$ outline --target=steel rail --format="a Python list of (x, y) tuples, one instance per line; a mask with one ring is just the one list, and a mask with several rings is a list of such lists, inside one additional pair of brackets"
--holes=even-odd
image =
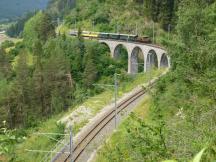
[[(101, 131), (103, 128), (107, 126), (107, 124), (109, 124), (111, 120), (113, 120), (115, 117), (115, 113), (114, 115), (115, 110), (109, 115), (108, 115), (106, 119), (111, 115), (112, 115), (110, 119), (106, 122), (105, 123), (93, 136), (94, 137), (90, 137), (92, 138), (85, 144), (87, 146), (84, 146), (74, 160), (74, 161), (78, 161), (77, 160), (88, 145)], [(126, 102), (123, 104), (127, 103), (126, 105), (119, 110), (118, 110), (117, 114), (121, 113), (125, 108), (126, 108), (137, 99), (144, 94), (146, 94), (142, 91), (137, 94), (139, 95), (134, 96), (134, 98), (130, 101), (129, 102), (129, 103)], [(97, 127), (101, 126), (100, 125), (99, 123)], [(92, 133), (94, 130), (91, 132)], [(89, 136), (91, 135), (90, 133)], [(88, 138), (87, 136), (86, 138)]]
[[(83, 140), (75, 147), (74, 152), (75, 152), (78, 146), (88, 138), (95, 129), (101, 125), (103, 126), (93, 135), (93, 137), (85, 144), (84, 148), (81, 149), (81, 151), (79, 151), (77, 157), (76, 155), (74, 159), (74, 154), (73, 155), (73, 161), (76, 162), (79, 157), (91, 141), (100, 133), (103, 128), (107, 126), (107, 124), (109, 124), (111, 120), (113, 120), (115, 117), (115, 110), (111, 110), (113, 111), (111, 112), (104, 118), (103, 118), (102, 122), (98, 123), (95, 128), (90, 131), (92, 132), (89, 132)], [(145, 94), (146, 94), (147, 90), (141, 89), (132, 96), (127, 100), (120, 102), (119, 106), (118, 107), (117, 114), (121, 113), (124, 109), (125, 109), (131, 104), (139, 98)], [(106, 120), (106, 119), (110, 117), (111, 115), (111, 117), (105, 124), (101, 123)], [(156, 81), (155, 82), (150, 84), (149, 87), (150, 88), (152, 88), (154, 84)], [(68, 162), (66, 161), (70, 158), (70, 154), (69, 157), (63, 162)]]
[(145, 43), (134, 41), (126, 41), (118, 39), (114, 39), (108, 38), (109, 39), (101, 38), (97, 38), (87, 37), (83, 37), (86, 39), (92, 40), (107, 41), (115, 41), (121, 43), (132, 43), (138, 45), (144, 45), (152, 47), (162, 49), (160, 50), (165, 50), (165, 48), (160, 46), (161, 45), (150, 43)]
[[(73, 154), (71, 158), (71, 155), (67, 155), (63, 153), (57, 155), (53, 161), (66, 162), (70, 160), (72, 158), (74, 162), (76, 162), (85, 149), (91, 142), (101, 131), (102, 129), (106, 127), (115, 116), (115, 110), (113, 109), (107, 113), (101, 120), (101, 118), (98, 120), (96, 125), (92, 128), (91, 129), (75, 146), (73, 149)], [(142, 88), (139, 90), (131, 96), (120, 102), (117, 107), (117, 114), (121, 113), (124, 109), (125, 109), (131, 104), (145, 94), (146, 94), (147, 90), (148, 89)], [(162, 74), (162, 75), (150, 82), (148, 86), (145, 88), (147, 88), (151, 89), (159, 78), (165, 74)], [(64, 148), (63, 147), (62, 152), (66, 152), (66, 150), (69, 144), (66, 144)]]
[(144, 45), (152, 47), (157, 48), (164, 50), (165, 50), (165, 48), (160, 46), (160, 45), (149, 43), (145, 43), (134, 41), (127, 41), (121, 40), (111, 39), (97, 38), (93, 38), (93, 39), (101, 41), (115, 41), (121, 43), (131, 43), (139, 45)]
[[(85, 149), (87, 146), (100, 132), (115, 116), (115, 111), (114, 109), (109, 112), (108, 112), (106, 116), (101, 119), (85, 136), (80, 142), (76, 144), (73, 150), (73, 161), (75, 162), (79, 157)], [(122, 101), (118, 104), (117, 108), (118, 108), (117, 112), (118, 114), (132, 103), (138, 98), (144, 94), (145, 93), (143, 89), (141, 90), (140, 90), (131, 96), (127, 98), (127, 100)], [(66, 162), (70, 157), (71, 155), (67, 155), (63, 153), (62, 154), (58, 154), (60, 155), (54, 159), (57, 161), (62, 161)], [(62, 149), (62, 152), (66, 152), (66, 151), (68, 144)], [(80, 148), (80, 147), (84, 142), (84, 146)], [(96, 131), (96, 132), (94, 131), (98, 128), (100, 129)], [(90, 137), (88, 136), (93, 136), (89, 139), (88, 138)], [(87, 139), (89, 141), (85, 142)], [(107, 120), (109, 121), (106, 121)]]

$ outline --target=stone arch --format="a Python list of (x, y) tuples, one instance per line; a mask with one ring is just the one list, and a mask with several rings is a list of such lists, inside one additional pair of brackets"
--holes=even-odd
[(114, 50), (113, 57), (120, 65), (121, 66), (122, 66), (127, 72), (129, 68), (128, 66), (129, 64), (128, 63), (129, 55), (127, 47), (123, 44), (119, 44), (115, 46)]
[(147, 55), (146, 66), (147, 64), (146, 69), (146, 71), (148, 71), (153, 68), (158, 68), (158, 57), (155, 51), (154, 50), (150, 50)]
[(114, 48), (114, 52), (113, 57), (117, 59), (120, 57), (121, 53), (121, 51), (119, 50), (123, 49), (126, 53), (127, 51), (127, 56), (128, 54), (128, 52), (127, 47), (122, 44), (119, 44)]
[(133, 49), (130, 56), (130, 60), (131, 72), (129, 73), (136, 74), (134, 73), (144, 72), (144, 54), (142, 50), (139, 46), (137, 46), (134, 48)]
[(99, 43), (107, 47), (108, 50), (109, 48), (109, 50), (111, 57), (113, 52), (109, 44), (105, 42), (101, 42)]
[(168, 68), (169, 67), (169, 63), (168, 56), (164, 53), (163, 52), (160, 62), (160, 67), (164, 68)]

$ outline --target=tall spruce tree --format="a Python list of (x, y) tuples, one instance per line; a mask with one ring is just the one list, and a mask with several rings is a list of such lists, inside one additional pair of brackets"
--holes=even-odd
[(173, 12), (175, 12), (174, 9), (174, 5), (175, 1), (171, 0), (165, 0), (161, 2), (161, 9), (160, 16), (159, 14), (161, 24), (164, 30), (165, 29), (167, 32), (168, 30), (168, 26), (171, 25), (172, 21), (173, 18), (175, 13)]
[(78, 37), (75, 44), (77, 45), (75, 46), (74, 47), (73, 55), (74, 55), (71, 65), (72, 74), (74, 78), (76, 81), (80, 81), (82, 78), (82, 74), (84, 70), (85, 67), (83, 61), (85, 56), (86, 50), (85, 43), (83, 38), (81, 34), (82, 32), (80, 28), (79, 27), (78, 33)]
[(85, 56), (83, 62), (84, 67), (85, 65), (83, 76), (83, 82), (85, 87), (90, 88), (95, 81), (96, 81), (97, 77), (97, 73), (98, 73), (96, 65), (94, 61), (97, 59), (95, 59), (96, 55), (95, 57), (95, 52), (96, 48), (93, 46), (91, 46), (87, 48), (87, 52)]
[(29, 87), (29, 71), (27, 63), (27, 56), (25, 51), (22, 51), (19, 55), (19, 56), (16, 67), (16, 80), (11, 83), (10, 88), (7, 94), (6, 93), (7, 97), (5, 103), (6, 108), (7, 106), (8, 114), (9, 128), (21, 127), (25, 125), (26, 125), (27, 119), (27, 113), (31, 111), (30, 108), (29, 110), (31, 104), (31, 100), (29, 97), (33, 94), (29, 94), (31, 87)]
[(52, 113), (59, 112), (63, 110), (64, 110), (65, 106), (69, 105), (70, 99), (70, 92), (72, 91), (72, 87), (71, 87), (69, 78), (70, 74), (70, 65), (68, 60), (64, 54), (63, 50), (59, 47), (57, 46), (53, 51), (53, 52), (49, 59), (46, 60), (44, 64), (44, 74), (46, 87), (46, 91), (47, 101), (49, 105), (48, 107), (49, 107), (48, 113)]
[(51, 17), (48, 13), (44, 12), (42, 15), (42, 16), (38, 24), (38, 26), (36, 26), (36, 30), (38, 33), (39, 40), (44, 41), (44, 42), (48, 40), (48, 38), (54, 37), (55, 35), (55, 26), (53, 24)]
[[(9, 102), (8, 98), (9, 96), (9, 92), (10, 88), (8, 80), (10, 76), (11, 72), (11, 69), (8, 58), (7, 57), (4, 50), (1, 47), (0, 50), (0, 113), (0, 127), (3, 125), (2, 121), (7, 121), (7, 125), (9, 126), (13, 124), (8, 120), (11, 119), (11, 115), (9, 107), (8, 108)], [(9, 117), (10, 115), (10, 118)]]
[(2, 79), (4, 78), (8, 78), (9, 77), (11, 72), (11, 68), (8, 57), (7, 56), (5, 52), (5, 50), (0, 47), (0, 71)]

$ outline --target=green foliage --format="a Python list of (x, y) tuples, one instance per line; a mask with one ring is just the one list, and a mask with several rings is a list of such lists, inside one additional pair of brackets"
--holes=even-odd
[(4, 79), (9, 77), (11, 72), (11, 65), (10, 65), (8, 56), (6, 54), (4, 49), (0, 48), (0, 80)]
[(110, 1), (112, 0), (103, 1), (95, 0), (91, 0), (91, 2), (84, 0), (80, 1), (77, 1), (76, 7), (68, 14), (66, 14), (66, 24), (73, 28), (77, 26), (82, 26), (83, 29), (88, 30), (92, 30), (106, 32), (116, 32), (118, 31), (122, 33), (131, 33), (135, 34), (136, 30), (136, 23), (138, 28), (138, 34), (142, 35), (143, 34), (148, 34), (148, 28), (152, 28), (151, 19), (158, 23), (167, 31), (169, 24), (172, 24), (172, 29), (175, 25), (176, 21), (176, 13), (178, 5), (178, 0), (172, 1), (174, 0), (167, 0), (163, 1), (157, 0), (144, 0), (146, 1), (138, 0), (128, 0), (124, 1), (120, 0)]
[(41, 17), (39, 22), (38, 22), (37, 26), (35, 26), (36, 31), (38, 34), (38, 38), (40, 41), (44, 41), (44, 42), (48, 40), (50, 38), (55, 37), (55, 27), (52, 22), (51, 16), (48, 13), (44, 12)]
[[(151, 19), (161, 24), (166, 31), (169, 24), (176, 25), (176, 30), (172, 38), (167, 42), (165, 33), (163, 42), (168, 48), (172, 61), (172, 71), (158, 83), (156, 89), (153, 93), (153, 102), (149, 114), (149, 122), (141, 119), (135, 115), (131, 116), (122, 129), (124, 133), (120, 135), (120, 139), (126, 139), (119, 142), (119, 134), (111, 146), (106, 145), (107, 150), (101, 154), (109, 161), (157, 161), (165, 159), (176, 159), (180, 161), (187, 161), (203, 148), (207, 146), (209, 149), (204, 152), (201, 160), (208, 161), (214, 160), (216, 155), (215, 146), (215, 130), (216, 120), (215, 112), (216, 98), (215, 73), (216, 51), (215, 47), (216, 3), (211, 1), (184, 0), (180, 2), (168, 0), (164, 1), (154, 0), (130, 0), (126, 1), (118, 0), (93, 0), (89, 1), (83, 0), (78, 1), (75, 9), (71, 9), (73, 1), (68, 0), (61, 1), (55, 0), (51, 2), (51, 16), (45, 12), (39, 12), (26, 23), (24, 29), (24, 43), (17, 43), (14, 49), (10, 49), (8, 57), (3, 49), (0, 50), (0, 119), (7, 121), (5, 127), (13, 128), (36, 127), (40, 121), (65, 110), (71, 105), (81, 102), (86, 98), (86, 94), (93, 95), (103, 90), (91, 87), (94, 82), (105, 83), (113, 82), (112, 77), (115, 72), (123, 74), (120, 79), (126, 85), (120, 88), (120, 93), (131, 90), (131, 86), (123, 81), (132, 82), (137, 85), (141, 81), (135, 81), (126, 75), (127, 56), (124, 50), (120, 50), (118, 61), (109, 58), (109, 49), (105, 46), (93, 41), (84, 40), (80, 35), (81, 29), (79, 28), (79, 38), (70, 38), (66, 36), (55, 36), (55, 31), (51, 17), (60, 14), (65, 15), (66, 23), (69, 27), (80, 26), (84, 29), (90, 30), (135, 33), (135, 25), (139, 27), (138, 34), (152, 34), (152, 26)], [(55, 143), (42, 139), (36, 144), (33, 136), (31, 146), (35, 144), (39, 149), (45, 146), (51, 146)], [(9, 139), (11, 135), (3, 134), (4, 148), (11, 147), (18, 141)], [(19, 162), (30, 158), (29, 154), (21, 153), (24, 157), (18, 157)], [(62, 125), (48, 130), (60, 132), (64, 130)], [(29, 54), (33, 55), (33, 63), (29, 65), (26, 58)], [(11, 69), (11, 63), (16, 57), (15, 69)], [(180, 7), (176, 16), (175, 11)], [(139, 26), (145, 26), (144, 30)], [(5, 45), (5, 48), (12, 45)], [(41, 155), (37, 155), (39, 160)]]
[(92, 57), (91, 59), (91, 55), (90, 57), (88, 53), (86, 57), (86, 62), (83, 76), (83, 80), (85, 87), (90, 88), (95, 81), (96, 81), (97, 77), (97, 72), (94, 62)]
[(12, 131), (7, 129), (6, 126), (6, 121), (3, 121), (3, 125), (4, 126), (0, 127), (0, 156), (4, 155), (7, 154), (5, 155), (10, 155), (10, 160), (14, 160), (15, 156), (14, 155), (15, 147), (14, 149), (15, 144), (19, 143), (25, 140), (25, 136), (23, 135), (26, 133), (21, 133), (21, 131), (19, 132), (15, 130)]
[(118, 48), (117, 46), (116, 52), (115, 50), (116, 56), (114, 56), (116, 59), (118, 63), (118, 66), (121, 68), (125, 69), (126, 72), (128, 68), (127, 63), (128, 65), (128, 52), (126, 48), (122, 45), (121, 44)]
[[(6, 105), (5, 107), (5, 102), (4, 102), (7, 97), (6, 94), (8, 93), (10, 86), (8, 83), (9, 82), (5, 79), (0, 79), (0, 90), (1, 88), (0, 95), (0, 106), (1, 116), (1, 120), (0, 127), (1, 127), (5, 126), (1, 124), (3, 124), (2, 121), (6, 121), (8, 118), (8, 111)], [(0, 76), (1, 78), (1, 73)]]
[(34, 88), (36, 95), (35, 101), (39, 106), (40, 104), (40, 112), (43, 116), (47, 116), (49, 114), (57, 113), (65, 109), (65, 106), (69, 104), (71, 102), (70, 99), (70, 94), (73, 88), (70, 85), (68, 77), (70, 76), (70, 65), (68, 60), (63, 50), (60, 46), (55, 43), (57, 42), (55, 39), (53, 40), (48, 41), (44, 47), (44, 52), (39, 50), (42, 50), (41, 43), (37, 44), (36, 49), (35, 47), (34, 53), (37, 55), (36, 66), (35, 70), (33, 74), (33, 84), (35, 88)]
[(65, 125), (60, 123), (58, 124), (56, 124), (56, 129), (54, 133), (56, 133), (56, 136), (55, 134), (54, 139), (60, 141), (58, 140), (62, 139), (62, 135), (58, 135), (60, 134), (64, 134), (65, 132)]
[(34, 43), (36, 41), (39, 39), (39, 36), (36, 29), (41, 19), (43, 14), (42, 12), (38, 12), (37, 14), (28, 21), (27, 22), (25, 25), (23, 33), (24, 40), (26, 44), (26, 46), (30, 48)]
[(55, 35), (55, 28), (53, 24), (50, 16), (46, 13), (40, 11), (25, 24), (23, 35), (24, 39), (24, 41), (27, 47), (32, 50), (32, 45), (34, 45), (34, 43), (38, 41), (42, 41), (43, 43), (48, 40), (48, 38), (54, 37)]
[[(175, 33), (172, 36), (171, 40), (164, 39), (163, 43), (167, 46), (172, 62), (172, 69), (167, 75), (158, 82), (156, 89), (153, 93), (152, 105), (149, 110), (148, 119), (144, 122), (135, 118), (131, 120), (131, 116), (127, 121), (128, 123), (123, 125), (117, 136), (115, 133), (111, 140), (105, 147), (99, 156), (105, 161), (144, 161), (160, 161), (164, 159), (176, 159), (176, 161), (201, 161), (206, 162), (215, 160), (216, 156), (215, 146), (216, 146), (215, 140), (216, 118), (215, 107), (216, 103), (215, 96), (215, 69), (216, 55), (215, 36), (216, 2), (210, 1), (182, 0), (179, 5), (178, 19)], [(202, 148), (209, 148), (204, 150), (197, 154)], [(156, 12), (154, 16), (160, 15)], [(157, 147), (153, 147), (155, 143)], [(126, 132), (127, 129), (131, 130)], [(136, 159), (131, 158), (136, 157)]]
[(25, 14), (25, 15), (18, 19), (16, 23), (10, 25), (7, 29), (6, 34), (11, 37), (21, 37), (22, 35), (22, 34), (24, 27), (25, 23), (33, 16), (35, 15), (35, 12), (30, 13), (32, 12)]
[(15, 63), (16, 65), (16, 61), (18, 57), (17, 56), (19, 55), (20, 51), (21, 51), (25, 49), (25, 46), (23, 42), (17, 42), (14, 46), (4, 50), (8, 51), (7, 52), (7, 57), (10, 63), (11, 62), (13, 63), (10, 65), (14, 66)]
[[(153, 161), (160, 161), (166, 157), (167, 155), (166, 149), (163, 144), (163, 139), (161, 138), (159, 126), (154, 123), (147, 123), (144, 119), (137, 115), (137, 113), (132, 113), (129, 118), (126, 119), (120, 127), (120, 128), (117, 132), (113, 134), (112, 138), (104, 145), (103, 149), (99, 151), (99, 155), (96, 161), (105, 161), (103, 162), (120, 161), (131, 162), (135, 161), (140, 162), (144, 160), (148, 162)], [(146, 111), (150, 105), (149, 100), (148, 100), (141, 103), (136, 110), (141, 109), (139, 110)]]
[(203, 154), (206, 149), (207, 148), (205, 148), (201, 150), (194, 158), (192, 162), (200, 162), (201, 160), (201, 158)]
[[(192, 161), (190, 162), (201, 162), (201, 159), (203, 154), (206, 149), (205, 147), (204, 149), (203, 149), (197, 154), (196, 155)], [(164, 160), (166, 161), (162, 161), (165, 162), (178, 162), (175, 160)]]
[[(42, 46), (40, 43), (36, 42), (33, 48), (34, 55), (34, 64), (29, 64), (28, 59), (29, 51), (21, 45), (15, 47), (14, 52), (9, 52), (18, 56), (16, 58), (16, 63), (14, 67), (14, 71), (11, 70), (9, 60), (2, 49), (0, 54), (1, 60), (1, 66), (0, 70), (1, 75), (0, 84), (2, 94), (1, 93), (0, 108), (2, 112), (0, 116), (2, 120), (6, 120), (9, 128), (26, 127), (31, 127), (37, 125), (38, 118), (40, 119), (46, 116), (50, 116), (55, 113), (58, 113), (67, 108), (71, 104), (72, 88), (71, 83), (73, 80), (69, 81), (70, 71), (70, 65), (68, 60), (65, 54), (59, 46), (55, 45), (51, 50), (43, 52)], [(45, 44), (44, 48), (47, 46)]]
[(10, 47), (14, 46), (14, 42), (12, 41), (7, 40), (5, 41), (1, 44), (1, 48), (5, 49)]
[[(209, 146), (209, 145), (215, 147), (215, 140), (214, 133), (216, 118), (214, 111), (215, 104), (215, 91), (214, 93), (215, 85), (211, 84), (215, 77), (214, 73), (215, 69), (215, 48), (212, 37), (215, 33), (214, 29), (216, 24), (212, 20), (216, 18), (216, 14), (212, 14), (215, 10), (215, 3), (209, 5), (209, 3), (205, 1), (193, 1), (185, 0), (180, 3), (178, 15), (179, 19), (177, 25), (177, 36), (168, 43), (168, 47), (172, 58), (172, 70), (164, 80), (163, 78), (158, 85), (157, 91), (155, 95), (154, 103), (156, 107), (154, 109), (153, 114), (157, 114), (154, 111), (158, 109), (162, 110), (161, 112), (164, 117), (166, 131), (165, 134), (165, 139), (167, 148), (173, 157), (180, 161), (187, 161), (204, 147)], [(203, 161), (210, 161), (214, 160), (216, 156), (216, 152), (208, 150), (203, 156)]]
[(75, 6), (76, 2), (76, 0), (60, 0), (62, 1), (56, 0), (50, 0), (48, 4), (48, 12), (53, 16), (51, 17), (57, 18), (62, 17), (66, 14)]
[(41, 161), (43, 157), (44, 159), (44, 154), (39, 153), (31, 152), (26, 151), (26, 149), (30, 149), (35, 150), (33, 149), (42, 150), (50, 150), (55, 146), (56, 142), (55, 140), (60, 140), (65, 136), (55, 135), (51, 135), (51, 136), (53, 139), (46, 137), (48, 136), (38, 135), (34, 133), (51, 133), (49, 132), (60, 134), (64, 134), (65, 128), (65, 126), (61, 124), (57, 124), (56, 122), (60, 117), (63, 114), (58, 114), (60, 115), (56, 115), (52, 118), (42, 122), (39, 123), (41, 124), (33, 128), (27, 130), (27, 135), (25, 135), (26, 139), (21, 143), (19, 143), (14, 146), (15, 150), (15, 154), (14, 157), (15, 157), (14, 161), (20, 161), (24, 162), (35, 161)]
[[(64, 36), (59, 36), (55, 38), (49, 35), (44, 37), (40, 35), (47, 31), (43, 30), (49, 26), (49, 21), (44, 20), (45, 15), (40, 11), (36, 16), (32, 17), (26, 24), (25, 31), (24, 42), (17, 43), (14, 48), (9, 51), (9, 58), (7, 58), (3, 49), (0, 56), (2, 61), (1, 65), (3, 70), (0, 75), (3, 75), (2, 85), (8, 84), (6, 95), (1, 101), (2, 119), (7, 121), (9, 128), (26, 127), (33, 127), (38, 125), (37, 118), (42, 119), (46, 117), (50, 117), (55, 114), (67, 109), (69, 105), (81, 102), (83, 98), (81, 93), (93, 95), (102, 91), (92, 87), (92, 84), (102, 79), (106, 80), (116, 72), (114, 71), (121, 72), (122, 66), (120, 61), (116, 62), (109, 55), (109, 49), (105, 46), (93, 41), (87, 41), (80, 37), (74, 39)], [(10, 67), (10, 62), (14, 61), (12, 70)], [(29, 63), (28, 55), (31, 55), (31, 63)], [(37, 28), (29, 33), (32, 28)], [(30, 36), (33, 32), (34, 37), (30, 37)], [(50, 31), (54, 31), (51, 28)], [(8, 81), (4, 79), (9, 79)]]

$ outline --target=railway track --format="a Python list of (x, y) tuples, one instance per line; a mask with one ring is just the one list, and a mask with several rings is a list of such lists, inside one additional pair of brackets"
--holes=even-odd
[[(86, 148), (91, 142), (100, 132), (103, 128), (105, 128), (107, 124), (115, 118), (115, 110), (114, 105), (110, 110), (103, 114), (101, 116), (97, 121), (93, 123), (91, 127), (90, 127), (85, 131), (79, 135), (79, 138), (75, 139), (73, 147), (73, 154), (71, 155), (68, 154), (69, 150), (69, 142), (68, 144), (64, 146), (64, 147), (60, 152), (62, 153), (57, 154), (53, 160), (52, 158), (52, 162), (68, 162), (70, 161), (77, 162), (79, 158), (82, 154), (83, 152)], [(141, 98), (148, 90), (150, 88), (152, 88), (155, 83), (159, 78), (165, 74), (164, 72), (162, 75), (157, 78), (153, 79), (150, 83), (143, 88), (144, 87), (141, 87), (134, 92), (133, 94), (129, 96), (125, 99), (117, 104), (117, 114), (119, 114), (124, 110), (130, 105), (134, 102)]]
[(132, 41), (125, 41), (121, 40), (109, 39), (94, 39), (96, 40), (100, 40), (107, 41), (105, 40), (112, 41), (116, 41), (122, 43), (122, 42), (131, 43), (139, 45), (145, 45), (157, 48), (164, 50), (165, 50), (165, 48), (157, 44), (148, 43), (144, 43)]

